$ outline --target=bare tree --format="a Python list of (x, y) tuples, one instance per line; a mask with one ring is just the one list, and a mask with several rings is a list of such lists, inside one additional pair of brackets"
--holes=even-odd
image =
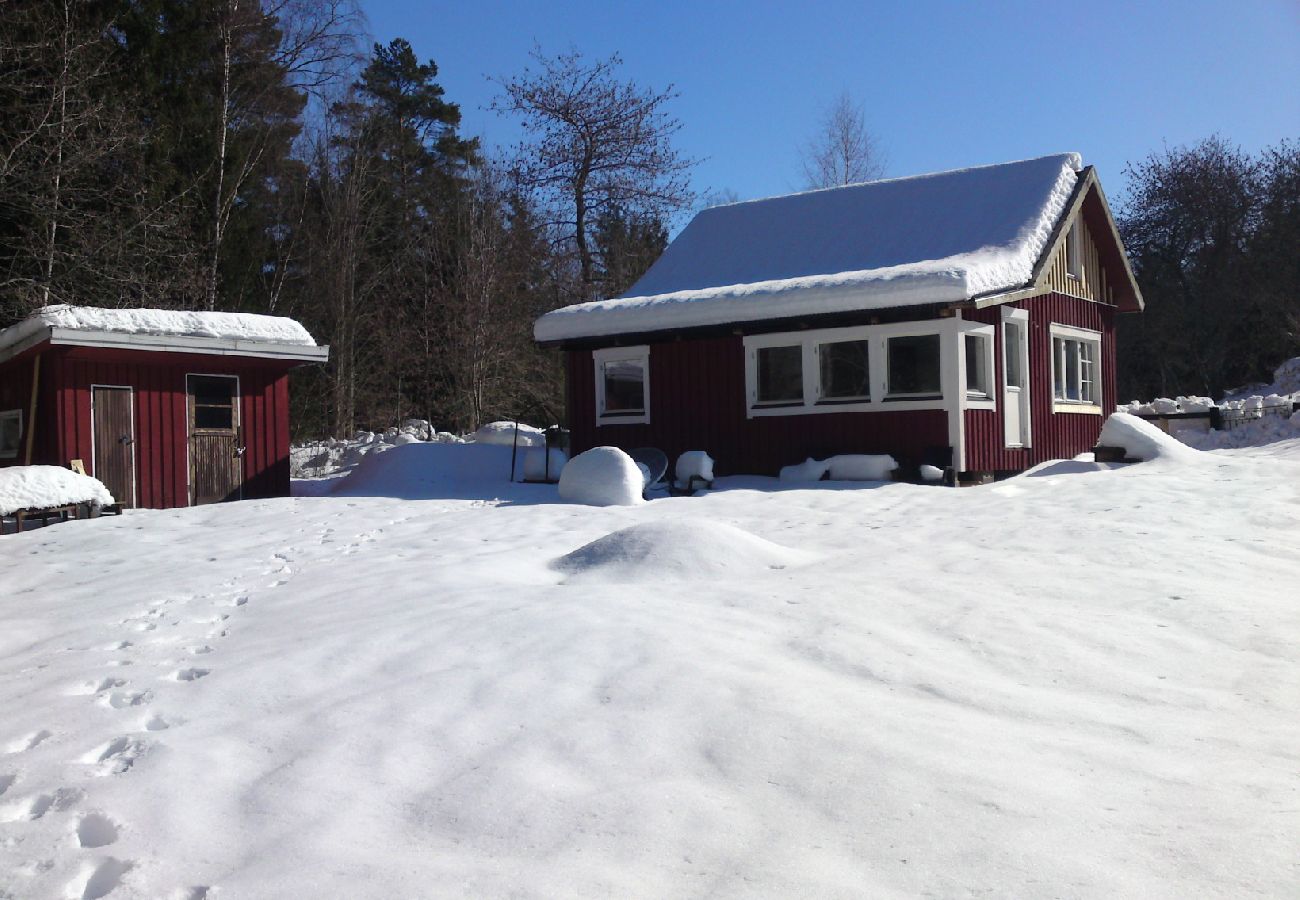
[(618, 78), (618, 68), (623, 62), (617, 54), (603, 60), (589, 61), (574, 50), (550, 58), (535, 47), (532, 54), (536, 66), (513, 78), (497, 80), (504, 93), (491, 104), (497, 113), (519, 115), (530, 140), (518, 148), (516, 165), (519, 181), (549, 201), (558, 241), (571, 242), (577, 256), (577, 294), (587, 300), (595, 289), (591, 232), (599, 214), (616, 207), (663, 219), (689, 206), (693, 199), (688, 176), (696, 161), (681, 156), (671, 143), (681, 124), (667, 113), (667, 104), (677, 96), (672, 86), (658, 92)]
[(846, 92), (840, 95), (828, 109), (820, 122), (818, 132), (801, 147), (802, 165), (807, 187), (814, 189), (835, 187), (867, 181), (880, 177), (885, 169), (885, 159), (877, 140), (866, 127), (865, 114), (861, 105)]

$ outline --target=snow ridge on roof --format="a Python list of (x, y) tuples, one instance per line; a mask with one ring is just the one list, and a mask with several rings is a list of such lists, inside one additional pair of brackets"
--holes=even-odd
[(45, 328), (54, 328), (81, 331), (149, 335), (197, 337), (284, 345), (316, 347), (315, 341), (303, 326), (291, 318), (247, 313), (205, 312), (149, 309), (109, 309), (62, 304), (43, 307), (30, 314), (28, 318), (0, 333), (0, 348), (19, 342)]
[(699, 213), (652, 267), (623, 297), (574, 305), (545, 314), (535, 323), (535, 338), (544, 341), (955, 301), (1025, 285), (1070, 199), (1083, 163), (1078, 153), (1067, 153), (1008, 163), (872, 182), (713, 207)]

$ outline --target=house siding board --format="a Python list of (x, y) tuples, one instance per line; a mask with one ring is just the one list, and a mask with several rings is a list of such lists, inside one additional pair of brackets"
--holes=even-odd
[(946, 412), (939, 410), (801, 415), (748, 418), (746, 412), (743, 339), (738, 335), (721, 338), (676, 340), (650, 345), (650, 422), (645, 424), (596, 425), (594, 364), (591, 350), (567, 351), (567, 396), (573, 453), (607, 444), (628, 450), (641, 446), (657, 446), (672, 458), (687, 450), (704, 449), (714, 457), (718, 474), (776, 474), (782, 466), (800, 462), (811, 455), (820, 458), (839, 453), (891, 453), (917, 461), (930, 448), (950, 446)]
[[(1000, 393), (997, 410), (964, 410), (963, 417), (966, 439), (966, 469), (970, 471), (1018, 471), (1050, 459), (1070, 458), (1094, 448), (1107, 412), (1116, 406), (1115, 307), (1057, 293), (1052, 293), (1016, 301), (1008, 306), (1029, 310), (1029, 356), (1031, 436), (1031, 448), (1006, 448)], [(1054, 323), (1090, 329), (1102, 333), (1101, 374), (1103, 415), (1053, 412), (1051, 389), (1051, 344), (1050, 325)], [(997, 326), (1001, 321), (1001, 306), (963, 312), (963, 318)], [(996, 385), (1002, 385), (1002, 328), (995, 328), (995, 361)]]

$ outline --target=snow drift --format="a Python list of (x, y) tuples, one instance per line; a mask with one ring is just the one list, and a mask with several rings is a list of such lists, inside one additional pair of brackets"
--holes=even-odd
[(112, 505), (115, 501), (108, 489), (99, 480), (61, 467), (38, 465), (0, 468), (0, 515), (7, 515), (21, 509), (37, 509), (84, 503), (98, 503), (104, 506)]
[(1188, 461), (1199, 459), (1199, 451), (1195, 450), (1146, 421), (1131, 414), (1118, 412), (1111, 415), (1103, 427), (1098, 440), (1098, 446), (1123, 447), (1128, 457), (1146, 461), (1159, 458)]
[(766, 569), (779, 569), (809, 562), (811, 554), (779, 545), (729, 524), (702, 519), (648, 522), (617, 530), (585, 545), (555, 561), (554, 567), (568, 576), (566, 580), (572, 583), (603, 582), (616, 583), (702, 580), (734, 575), (750, 577)]
[[(525, 486), (511, 485), (511, 447), (468, 443), (431, 443), (417, 442), (395, 446), (386, 451), (365, 456), (350, 473), (331, 487), (329, 494), (341, 497), (386, 497), (409, 500), (442, 499), (489, 500), (513, 497)], [(518, 457), (515, 464), (518, 476), (523, 475), (523, 459)], [(523, 496), (537, 497), (535, 493)]]

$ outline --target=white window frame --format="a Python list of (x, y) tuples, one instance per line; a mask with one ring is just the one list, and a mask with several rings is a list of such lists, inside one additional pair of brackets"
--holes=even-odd
[[(967, 408), (992, 409), (996, 408), (996, 392), (994, 358), (994, 326), (986, 325), (971, 327), (968, 323), (961, 331), (961, 363), (960, 370)], [(967, 367), (966, 362), (968, 337), (979, 338), (985, 384), (984, 390), (973, 390), (966, 380)]]
[[(1051, 323), (1049, 348), (1050, 364), (1050, 377), (1049, 388), (1052, 392), (1054, 413), (1076, 413), (1100, 415), (1104, 387), (1102, 376), (1102, 333), (1094, 330), (1055, 323)], [(1089, 399), (1070, 400), (1056, 396), (1058, 359), (1056, 342), (1059, 340), (1091, 344), (1093, 349), (1093, 397)]]
[[(651, 395), (650, 384), (650, 349), (648, 345), (604, 348), (593, 351), (597, 425), (645, 424), (650, 422)], [(604, 365), (609, 362), (629, 362), (638, 362), (641, 366), (644, 374), (643, 387), (643, 411), (639, 413), (607, 413), (605, 406), (605, 392)]]
[(23, 414), (21, 409), (0, 410), (0, 421), (11, 419), (16, 420), (18, 424), (16, 442), (12, 450), (6, 450), (0, 446), (0, 459), (16, 459), (21, 451), (24, 436), (23, 425)]
[[(953, 376), (962, 360), (955, 358), (961, 342), (957, 338), (960, 328), (974, 324), (947, 318), (931, 320), (753, 335), (743, 337), (745, 360), (745, 403), (747, 418), (852, 412), (947, 409), (954, 401)], [(940, 395), (923, 397), (888, 397), (887, 341), (891, 337), (937, 335), (940, 339)], [(820, 345), (846, 341), (864, 341), (868, 342), (869, 398), (841, 400), (821, 397)], [(803, 400), (775, 403), (758, 403), (757, 350), (762, 347), (800, 346), (802, 356)]]

